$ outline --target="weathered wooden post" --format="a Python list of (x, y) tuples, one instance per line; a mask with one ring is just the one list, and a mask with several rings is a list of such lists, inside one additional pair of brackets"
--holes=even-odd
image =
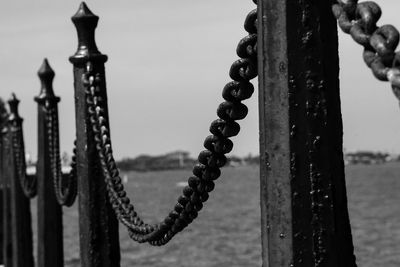
[(63, 237), (62, 214), (62, 208), (58, 203), (55, 196), (54, 189), (53, 175), (51, 167), (50, 156), (50, 139), (49, 132), (52, 126), (49, 122), (51, 118), (49, 118), (51, 112), (58, 116), (58, 110), (57, 105), (60, 100), (54, 93), (52, 84), (55, 74), (48, 62), (45, 58), (38, 72), (41, 83), (41, 90), (39, 95), (34, 99), (38, 104), (38, 148), (37, 175), (38, 231), (38, 254), (37, 265), (43, 267), (63, 267)]
[(101, 75), (102, 81), (100, 94), (106, 104), (107, 96), (105, 82), (105, 75), (104, 64), (107, 60), (107, 56), (100, 53), (95, 42), (95, 31), (98, 21), (98, 16), (94, 15), (88, 8), (85, 3), (81, 3), (77, 13), (71, 18), (76, 27), (78, 35), (78, 49), (75, 55), (71, 56), (70, 60), (74, 67), (75, 103), (76, 107), (77, 151), (77, 166), (79, 205), (81, 267), (87, 267), (109, 266), (116, 267), (120, 266), (119, 236), (118, 223), (114, 213), (108, 201), (103, 175), (99, 168), (99, 159), (97, 155), (92, 129), (89, 122), (89, 118), (87, 110), (86, 94), (82, 78), (88, 67), (91, 68)]
[(15, 132), (22, 130), (22, 123), (23, 119), (19, 116), (18, 109), (19, 101), (13, 93), (12, 98), (8, 101), (10, 109), (8, 138), (10, 152), (7, 157), (7, 163), (12, 168), (6, 168), (11, 171), (7, 174), (10, 180), (11, 194), (11, 202), (10, 206), (11, 210), (12, 246), (12, 267), (33, 267), (34, 265), (32, 246), (32, 234), (31, 221), (30, 200), (25, 196), (20, 184), (17, 167), (14, 156), (13, 139), (12, 137)]
[(258, 15), (259, 91), (260, 116), (261, 188), (263, 266), (276, 267), (288, 266), (303, 267), (317, 266), (342, 267), (356, 267), (348, 214), (344, 173), (342, 146), (342, 126), (339, 91), (338, 45), (336, 21), (331, 12), (331, 1), (295, 0), (258, 0)]

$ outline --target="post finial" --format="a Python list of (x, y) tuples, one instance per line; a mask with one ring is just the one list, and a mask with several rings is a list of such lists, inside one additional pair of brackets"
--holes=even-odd
[(18, 108), (20, 101), (16, 96), (15, 93), (12, 93), (11, 97), (8, 101), (10, 113), (9, 116), (9, 121), (22, 121), (22, 119), (19, 115)]
[(59, 98), (55, 96), (52, 83), (55, 76), (55, 73), (49, 64), (47, 58), (45, 58), (42, 64), (37, 73), (41, 82), (41, 89), (39, 95), (40, 96), (35, 97), (35, 101), (40, 102), (40, 100), (49, 100), (53, 99), (54, 100), (59, 101)]
[(78, 10), (74, 16), (73, 15), (72, 19), (76, 19), (78, 17), (82, 17), (93, 16), (97, 18), (98, 20), (98, 17), (90, 10), (85, 2), (81, 2), (81, 3)]
[(39, 76), (41, 80), (46, 79), (48, 79), (52, 81), (55, 75), (55, 73), (49, 64), (48, 59), (46, 58), (44, 58), (43, 62), (38, 71), (38, 76)]
[(71, 18), (76, 28), (78, 37), (78, 48), (76, 54), (69, 58), (72, 63), (78, 63), (83, 61), (92, 60), (102, 60), (104, 63), (107, 59), (107, 56), (101, 54), (97, 47), (95, 40), (95, 30), (98, 23), (99, 17), (92, 12), (88, 7), (84, 1), (80, 5), (78, 10), (72, 18)]

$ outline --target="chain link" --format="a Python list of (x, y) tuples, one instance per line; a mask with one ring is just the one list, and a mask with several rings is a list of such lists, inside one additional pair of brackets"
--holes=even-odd
[(395, 95), (400, 101), (400, 52), (395, 52), (399, 42), (399, 32), (393, 25), (384, 25), (379, 28), (376, 24), (380, 18), (382, 13), (380, 8), (375, 2), (369, 1), (358, 3), (358, 0), (336, 0), (332, 7), (333, 13), (337, 20), (340, 27), (345, 33), (350, 34), (355, 41), (364, 47), (363, 57), (366, 64), (372, 71), (376, 78), (382, 81), (390, 81)]
[(220, 168), (226, 164), (227, 160), (225, 155), (233, 149), (233, 143), (227, 138), (238, 135), (240, 127), (236, 120), (244, 119), (248, 112), (247, 107), (240, 102), (250, 98), (254, 91), (254, 87), (249, 81), (257, 76), (257, 10), (253, 10), (247, 17), (245, 23), (245, 29), (249, 34), (238, 43), (237, 54), (241, 59), (234, 62), (230, 70), (230, 77), (234, 80), (224, 87), (222, 95), (225, 100), (218, 108), (217, 113), (219, 118), (211, 123), (210, 130), (212, 134), (205, 139), (204, 146), (207, 150), (200, 152), (197, 163), (193, 169), (193, 176), (189, 177), (188, 184), (184, 189), (174, 208), (161, 223), (151, 225), (146, 223), (139, 217), (125, 191), (113, 156), (110, 136), (105, 112), (103, 108), (105, 104), (99, 95), (102, 77), (93, 71), (93, 65), (88, 62), (86, 71), (82, 78), (83, 83), (86, 89), (86, 101), (90, 124), (93, 131), (93, 136), (107, 189), (109, 200), (119, 221), (127, 227), (131, 238), (140, 243), (146, 242), (156, 246), (165, 245), (174, 236), (188, 226), (198, 216), (198, 212), (203, 208), (203, 203), (207, 201), (215, 186), (214, 182), (221, 174)]
[(29, 198), (34, 198), (37, 194), (37, 175), (28, 175), (26, 172), (25, 149), (24, 150), (23, 135), (22, 126), (16, 121), (12, 121), (10, 126), (11, 136), (12, 150), (16, 169), (18, 178), (20, 182), (21, 188), (25, 196)]
[[(70, 206), (74, 203), (77, 193), (76, 163), (75, 148), (71, 164), (71, 170), (69, 174), (63, 175), (61, 171), (61, 166), (59, 148), (58, 115), (54, 107), (52, 108), (46, 108), (46, 124), (48, 131), (51, 172), (54, 180), (55, 195), (60, 205)], [(26, 171), (25, 152), (24, 148), (22, 127), (15, 122), (11, 122), (11, 139), (13, 150), (14, 161), (15, 161), (17, 173), (23, 192), (27, 197), (32, 198), (37, 195), (37, 174), (33, 175), (28, 175)]]
[[(10, 129), (8, 123), (8, 121), (6, 121), (0, 124), (1, 128), (1, 136), (2, 140), (1, 141), (3, 157), (2, 160), (4, 161), (0, 164), (7, 164), (9, 163), (8, 158), (9, 155), (12, 155), (10, 137)], [(7, 177), (3, 177), (5, 178), (2, 178), (3, 186), (5, 188), (10, 188), (10, 181)], [(3, 169), (4, 173), (4, 175), (8, 175), (5, 170), (6, 169)], [(8, 117), (8, 113), (7, 115), (6, 119)]]
[(53, 182), (55, 195), (58, 203), (61, 205), (69, 207), (73, 205), (75, 201), (77, 194), (77, 186), (76, 163), (76, 147), (75, 149), (76, 142), (74, 142), (74, 146), (72, 160), (70, 165), (71, 169), (69, 173), (63, 175), (61, 164), (59, 146), (59, 141), (58, 112), (56, 106), (50, 105), (49, 101), (45, 107), (45, 116), (48, 140), (49, 148), (50, 162), (51, 174), (53, 178)]

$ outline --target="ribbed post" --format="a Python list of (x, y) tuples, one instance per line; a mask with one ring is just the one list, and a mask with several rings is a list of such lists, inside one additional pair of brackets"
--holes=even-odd
[(5, 105), (2, 99), (0, 99), (0, 187), (1, 185), (0, 192), (0, 239), (2, 252), (0, 254), (0, 264), (5, 264), (6, 260), (6, 256), (4, 252), (4, 248), (9, 241), (9, 230), (6, 230), (5, 224), (11, 225), (8, 221), (10, 217), (7, 213), (6, 205), (5, 202), (9, 202), (5, 199), (7, 194), (9, 194), (9, 187), (8, 180), (5, 175), (4, 169), (5, 167), (4, 162), (5, 156), (3, 138), (3, 128), (7, 123), (7, 119), (8, 115), (6, 110)]
[(13, 267), (33, 267), (34, 265), (32, 243), (31, 212), (29, 199), (24, 194), (21, 187), (17, 172), (17, 167), (12, 155), (14, 154), (11, 139), (11, 135), (17, 128), (22, 127), (22, 123), (23, 119), (19, 116), (18, 109), (19, 100), (16, 97), (14, 93), (8, 102), (10, 108), (8, 141), (9, 143), (11, 152), (8, 157), (8, 164), (12, 167), (9, 172), (11, 191), (11, 214), (12, 236)]
[[(107, 99), (104, 64), (107, 60), (107, 56), (100, 53), (97, 48), (94, 37), (97, 24), (99, 18), (90, 11), (85, 3), (81, 3), (77, 13), (71, 18), (76, 27), (78, 35), (78, 49), (75, 55), (71, 56), (70, 60), (74, 67), (75, 103), (76, 108), (77, 150), (77, 169), (79, 196), (80, 243), (81, 259), (81, 266), (86, 267), (116, 267), (120, 266), (119, 236), (118, 223), (114, 213), (108, 201), (103, 175), (101, 173), (99, 160), (97, 156), (93, 134), (89, 121), (87, 110), (85, 91), (82, 81), (82, 76), (86, 70), (86, 63), (91, 62), (93, 67), (93, 71), (100, 74), (102, 81), (100, 94), (106, 104)], [(108, 114), (106, 106), (104, 115)]]
[[(4, 207), (3, 202), (4, 204), (4, 199), (3, 199), (5, 191), (7, 190), (6, 187), (3, 171), (3, 166), (1, 166), (1, 165), (3, 161), (3, 157), (1, 141), (0, 142), (0, 245), (2, 249), (4, 246), (5, 236), (7, 232), (4, 231), (4, 226), (3, 228), (5, 218)], [(4, 265), (4, 257), (3, 253), (0, 253), (0, 264)]]
[(49, 134), (51, 134), (52, 128), (48, 121), (50, 116), (49, 111), (58, 116), (58, 109), (57, 105), (61, 98), (54, 95), (52, 84), (55, 74), (45, 58), (38, 72), (41, 83), (41, 89), (39, 95), (34, 99), (38, 104), (38, 149), (37, 174), (38, 232), (38, 252), (37, 265), (43, 267), (63, 267), (63, 237), (62, 214), (62, 208), (57, 202), (54, 191), (54, 187), (50, 157), (50, 141)]
[(0, 125), (1, 137), (1, 176), (3, 187), (3, 193), (2, 197), (3, 201), (3, 234), (4, 232), (3, 239), (2, 250), (3, 260), (4, 267), (8, 267), (12, 266), (12, 250), (11, 211), (10, 205), (11, 197), (10, 180), (11, 166), (9, 165), (10, 145), (8, 134), (8, 114), (4, 114), (6, 115), (1, 117), (2, 121)]
[(355, 261), (347, 205), (342, 148), (342, 126), (339, 91), (338, 45), (336, 23), (331, 11), (331, 1), (296, 0), (259, 0), (258, 12), (259, 93), (260, 119), (261, 183), (263, 266), (274, 267), (290, 266), (301, 267), (356, 267)]

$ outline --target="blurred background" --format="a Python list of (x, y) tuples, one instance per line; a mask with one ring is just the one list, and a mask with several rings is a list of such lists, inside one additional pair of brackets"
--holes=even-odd
[[(187, 150), (194, 156), (201, 150), (203, 138), (208, 135), (209, 124), (215, 117), (215, 110), (221, 99), (221, 89), (229, 81), (228, 72), (231, 63), (236, 59), (235, 50), (238, 42), (245, 34), (242, 26), (246, 15), (255, 5), (249, 0), (188, 1), (178, 0), (161, 1), (151, 0), (119, 1), (90, 0), (86, 3), (100, 18), (97, 34), (97, 43), (101, 52), (110, 56), (106, 66), (111, 122), (116, 158), (136, 156), (143, 153), (157, 154), (179, 149)], [(77, 11), (79, 1), (52, 1), (48, 0), (24, 1), (5, 1), (0, 11), (0, 33), (2, 37), (0, 55), (1, 96), (7, 99), (12, 91), (21, 99), (20, 113), (25, 119), (25, 129), (26, 151), (36, 157), (36, 104), (33, 99), (39, 92), (40, 86), (36, 73), (45, 56), (57, 74), (54, 83), (55, 93), (63, 98), (60, 104), (61, 140), (61, 151), (71, 152), (74, 136), (74, 116), (72, 66), (67, 59), (76, 51), (77, 41), (75, 29), (69, 18)], [(400, 125), (399, 106), (388, 84), (377, 81), (362, 61), (362, 49), (348, 36), (340, 32), (341, 86), (344, 123), (344, 146), (346, 151), (365, 150), (376, 150), (392, 153), (400, 153)], [(235, 147), (232, 153), (239, 156), (258, 153), (258, 127), (257, 94), (252, 99), (246, 102), (250, 109), (249, 116), (241, 123), (242, 131), (235, 139)], [(400, 21), (397, 14), (400, 2), (377, 0), (384, 12), (380, 24), (391, 23), (400, 28)]]
[[(96, 39), (100, 51), (109, 56), (106, 68), (111, 126), (115, 157), (119, 159), (145, 154), (158, 155), (181, 149), (195, 157), (202, 147), (210, 122), (216, 118), (215, 111), (222, 99), (221, 90), (229, 80), (228, 71), (232, 62), (237, 58), (235, 51), (238, 41), (245, 36), (243, 25), (247, 13), (256, 6), (249, 0), (211, 0), (195, 1), (173, 0), (164, 1), (148, 0), (121, 1), (89, 0), (87, 4), (95, 14), (100, 16)], [(28, 0), (2, 2), (0, 12), (0, 75), (1, 97), (8, 99), (12, 91), (21, 99), (20, 114), (25, 119), (24, 124), (26, 150), (34, 159), (37, 153), (36, 104), (32, 99), (39, 93), (40, 85), (36, 72), (46, 56), (56, 73), (54, 84), (55, 93), (63, 99), (59, 105), (60, 115), (61, 151), (71, 152), (75, 133), (72, 66), (67, 58), (75, 53), (77, 45), (76, 31), (70, 19), (77, 9), (80, 1)], [(125, 230), (121, 229), (123, 266), (130, 264), (137, 266), (260, 266), (258, 172), (255, 166), (242, 166), (222, 177), (222, 184), (197, 222), (172, 244), (160, 250), (134, 245), (129, 241)], [(400, 154), (400, 112), (398, 102), (393, 95), (389, 84), (377, 81), (362, 60), (362, 48), (340, 31), (341, 91), (344, 126), (344, 147), (346, 151), (372, 150), (393, 154)], [(357, 253), (360, 266), (399, 266), (399, 222), (398, 175), (400, 168), (396, 162), (388, 165), (347, 167), (350, 212)], [(169, 208), (180, 190), (178, 184), (186, 179), (188, 171), (146, 174), (128, 171), (130, 180), (128, 188), (139, 203), (144, 203), (141, 212), (150, 219), (161, 218)], [(233, 139), (235, 146), (232, 154), (242, 157), (258, 154), (258, 126), (257, 93), (247, 102), (250, 111), (248, 117), (241, 123), (241, 134)], [(66, 258), (67, 266), (78, 266), (79, 260), (77, 237), (77, 207), (65, 211)], [(377, 0), (384, 12), (379, 24), (391, 23), (400, 29), (400, 2)], [(225, 208), (233, 202), (241, 204), (234, 209)], [(37, 211), (33, 202), (33, 215)]]

